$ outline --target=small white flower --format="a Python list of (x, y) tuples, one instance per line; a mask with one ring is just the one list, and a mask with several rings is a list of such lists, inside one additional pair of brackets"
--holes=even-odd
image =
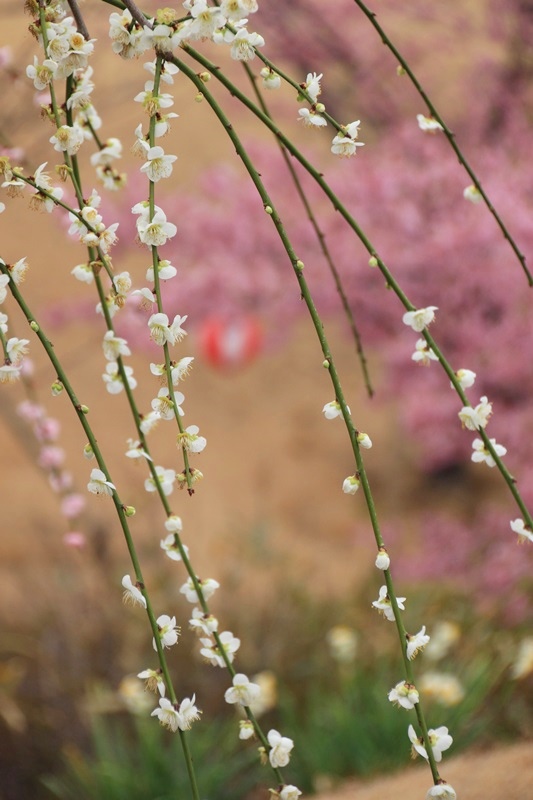
[(136, 584), (133, 584), (129, 575), (125, 575), (122, 580), (122, 585), (124, 589), (123, 598), (124, 602), (142, 605), (146, 610), (147, 604), (145, 598)]
[(205, 615), (201, 608), (193, 608), (192, 617), (189, 621), (189, 627), (198, 634), (204, 634), (207, 636), (211, 636), (214, 632), (218, 630), (218, 619), (211, 614)]
[(232, 41), (230, 55), (235, 60), (247, 61), (255, 58), (255, 48), (264, 46), (265, 42), (264, 38), (260, 34), (254, 33), (250, 33), (244, 28), (240, 28)]
[(426, 800), (432, 800), (435, 798), (439, 798), (442, 800), (457, 800), (457, 795), (455, 791), (451, 785), (447, 783), (440, 783), (434, 786), (429, 789), (426, 795)]
[(320, 82), (324, 74), (317, 75), (317, 73), (308, 73), (306, 80), (307, 81), (303, 84), (303, 88), (307, 93), (311, 99), (312, 104), (317, 104), (318, 97), (321, 93), (321, 89)]
[(152, 462), (151, 456), (144, 450), (140, 441), (137, 440), (127, 439), (128, 449), (125, 454), (127, 458), (135, 459), (144, 458)]
[[(175, 470), (165, 468), (161, 466), (156, 466), (155, 469), (157, 477), (157, 481), (164, 495), (167, 496), (171, 494), (173, 490), (173, 486), (176, 478), (176, 474)], [(157, 489), (156, 482), (152, 476), (146, 479), (144, 484), (146, 492), (155, 492)]]
[[(463, 389), (469, 388), (473, 386), (476, 378), (476, 373), (470, 370), (466, 369), (459, 369), (455, 374), (458, 381), (460, 385)], [(454, 389), (453, 384), (449, 384), (453, 387)]]
[(12, 364), (12, 365), (17, 367), (21, 365), (24, 357), (27, 353), (28, 349), (29, 340), (25, 339), (20, 339), (13, 337), (8, 339), (6, 347), (8, 357)]
[(105, 358), (109, 361), (116, 361), (119, 356), (128, 356), (132, 354), (128, 346), (126, 339), (116, 336), (113, 330), (108, 330), (104, 336), (103, 341), (103, 349)]
[[(442, 753), (450, 747), (453, 742), (453, 738), (449, 735), (447, 727), (443, 726), (436, 729), (429, 729), (428, 734), (435, 761), (439, 763), (442, 759)], [(422, 737), (417, 737), (414, 729), (411, 724), (408, 729), (409, 738), (412, 744), (413, 754), (417, 753), (427, 760), (428, 756)]]
[(222, 668), (226, 667), (226, 662), (221, 651), (223, 651), (230, 663), (234, 661), (234, 655), (240, 647), (240, 640), (233, 636), (232, 632), (228, 631), (224, 631), (218, 636), (221, 647), (216, 643), (206, 638), (201, 638), (200, 641), (203, 646), (200, 651), (201, 655), (214, 666), (217, 666)]
[(265, 67), (261, 69), (260, 74), (263, 80), (263, 87), (270, 90), (274, 90), (279, 88), (281, 84), (281, 80), (280, 76), (276, 73), (269, 67)]
[(84, 140), (83, 132), (80, 127), (64, 125), (57, 129), (56, 134), (50, 137), (49, 141), (54, 145), (54, 149), (59, 152), (63, 151), (70, 155), (76, 154)]
[(518, 536), (518, 542), (522, 544), (527, 540), (532, 541), (533, 543), (533, 530), (529, 526), (525, 524), (523, 519), (518, 518), (510, 522), (510, 526), (513, 532), (515, 532)]
[(199, 435), (199, 428), (195, 425), (191, 425), (186, 428), (184, 432), (177, 435), (177, 443), (178, 447), (181, 447), (191, 453), (200, 453), (205, 449), (207, 442), (206, 438)]
[(365, 449), (372, 449), (372, 442), (368, 434), (361, 432), (357, 433), (357, 441), (359, 444), (359, 446)]
[(438, 121), (432, 117), (427, 117), (422, 114), (417, 114), (417, 121), (420, 129), (425, 132), (431, 133), (435, 133), (438, 131), (442, 131), (443, 129), (442, 125)]
[(342, 130), (336, 134), (332, 141), (331, 150), (332, 153), (341, 157), (350, 157), (356, 154), (357, 147), (364, 146), (364, 143), (355, 141), (357, 140), (359, 133), (360, 120), (357, 120), (345, 126), (342, 126)]
[(147, 246), (163, 246), (169, 238), (173, 238), (177, 232), (177, 227), (172, 223), (168, 222), (165, 214), (162, 210), (158, 208), (155, 213), (151, 222), (148, 217), (140, 216), (137, 220), (137, 230), (140, 241)]
[[(485, 462), (491, 468), (495, 467), (496, 463), (493, 457), (481, 439), (475, 439), (472, 444), (473, 452), (470, 459), (474, 462), (479, 463)], [(507, 451), (505, 447), (496, 443), (496, 439), (489, 439), (497, 455), (501, 457), (506, 455)]]
[(480, 403), (474, 408), (470, 406), (464, 406), (458, 414), (463, 426), (470, 430), (477, 430), (481, 428), (485, 428), (492, 413), (492, 404), (488, 402), (488, 398), (484, 396), (480, 398)]
[(163, 148), (159, 146), (154, 146), (148, 150), (147, 157), (148, 160), (141, 166), (140, 171), (146, 174), (150, 181), (155, 182), (168, 177), (172, 174), (173, 167), (173, 163), (177, 160), (177, 156), (173, 155), (165, 155)]
[(76, 266), (71, 270), (71, 274), (78, 280), (85, 283), (90, 284), (94, 279), (94, 274), (91, 267), (89, 263), (84, 263)]
[(193, 721), (199, 719), (201, 713), (195, 705), (195, 695), (191, 699), (185, 698), (177, 708), (170, 700), (163, 697), (159, 700), (159, 707), (152, 712), (151, 716), (157, 716), (161, 724), (173, 732), (175, 732), (179, 729), (183, 731), (189, 730)]
[(199, 719), (202, 712), (198, 710), (195, 704), (195, 694), (190, 698), (186, 698), (181, 702), (178, 710), (179, 720), (179, 728), (184, 731), (190, 729), (193, 722)]
[[(395, 619), (390, 598), (389, 599), (387, 587), (388, 586), (384, 585), (380, 587), (378, 599), (379, 600), (373, 601), (372, 606), (376, 608), (388, 621), (394, 622)], [(405, 610), (405, 597), (397, 597), (396, 600), (399, 610)]]
[(171, 515), (164, 521), (164, 526), (166, 530), (172, 533), (178, 533), (182, 531), (183, 527), (182, 520), (179, 516), (175, 515)]
[(233, 686), (226, 690), (224, 697), (226, 702), (230, 704), (238, 704), (244, 706), (250, 706), (252, 702), (258, 698), (261, 690), (259, 684), (251, 683), (246, 675), (239, 673), (233, 677)]
[(301, 108), (298, 112), (299, 116), (297, 121), (303, 121), (304, 124), (309, 127), (320, 127), (327, 126), (327, 120), (319, 113), (314, 110), (310, 110), (306, 108)]
[(268, 733), (267, 738), (271, 749), (268, 754), (270, 763), (273, 768), (285, 767), (289, 763), (291, 750), (293, 749), (294, 745), (293, 740), (287, 737), (283, 737), (278, 731), (271, 729)]
[(246, 720), (241, 720), (239, 723), (239, 739), (243, 740), (247, 740), (253, 737), (255, 733), (253, 725), (250, 721)]
[(407, 709), (413, 709), (415, 705), (419, 702), (419, 693), (413, 684), (408, 683), (405, 681), (401, 681), (388, 693), (388, 700), (400, 707)]
[(426, 646), (430, 639), (429, 635), (425, 635), (426, 627), (424, 625), (416, 635), (406, 634), (407, 641), (406, 652), (408, 660), (413, 660), (421, 649), (422, 649)]
[(385, 570), (389, 569), (390, 565), (390, 558), (385, 548), (384, 547), (380, 547), (377, 555), (375, 561), (375, 566), (381, 570)]
[[(182, 558), (178, 545), (176, 541), (176, 535), (170, 532), (166, 538), (160, 541), (160, 546), (165, 552), (168, 558), (172, 560), (178, 561), (182, 560)], [(182, 546), (188, 556), (188, 549), (186, 545), (182, 545)]]
[(475, 185), (472, 184), (466, 187), (463, 192), (463, 197), (467, 200), (474, 204), (478, 204), (484, 200), (480, 192)]
[(357, 492), (360, 487), (360, 480), (354, 475), (345, 478), (343, 483), (342, 490), (344, 493), (353, 495)]
[(166, 692), (166, 688), (164, 679), (161, 670), (147, 669), (137, 674), (138, 678), (146, 682), (146, 688), (150, 690), (159, 692), (160, 697), (164, 697)]
[[(214, 579), (206, 579), (198, 581), (204, 600), (208, 600), (221, 585)], [(199, 599), (195, 588), (192, 579), (190, 576), (186, 583), (180, 587), (180, 593), (185, 594), (187, 601), (193, 604), (199, 603)]]
[(417, 340), (415, 347), (415, 351), (411, 357), (413, 361), (423, 366), (429, 366), (431, 361), (438, 361), (438, 358), (432, 349), (428, 345), (425, 339), (422, 338)]
[[(158, 633), (161, 645), (164, 648), (171, 647), (177, 643), (180, 630), (180, 628), (176, 626), (176, 618), (166, 615), (162, 615), (157, 618)], [(153, 640), (153, 646), (154, 650), (157, 650), (155, 638)]]
[(408, 311), (403, 315), (402, 320), (404, 324), (412, 328), (415, 332), (420, 332), (425, 329), (428, 325), (432, 323), (435, 318), (435, 312), (439, 307), (430, 306), (425, 308), (417, 309), (413, 311)]
[[(325, 404), (322, 410), (326, 419), (334, 419), (338, 417), (342, 417), (342, 412), (340, 404), (336, 401), (332, 401), (326, 404)], [(348, 413), (351, 413), (350, 409), (351, 408), (347, 407)]]
[[(157, 273), (160, 280), (168, 280), (176, 276), (178, 270), (167, 260), (159, 260), (157, 269)], [(147, 269), (146, 276), (146, 281), (154, 282), (154, 269), (152, 265)]]
[(97, 495), (106, 495), (111, 496), (116, 488), (111, 482), (107, 480), (104, 472), (96, 468), (91, 471), (90, 480), (87, 486), (88, 491)]
[(279, 794), (280, 800), (297, 800), (302, 793), (296, 786), (292, 785), (285, 785), (281, 790)]
[[(101, 375), (106, 386), (107, 391), (112, 394), (118, 394), (124, 389), (124, 385), (122, 376), (120, 372), (118, 362), (114, 361), (109, 361), (106, 365), (106, 372)], [(137, 387), (137, 382), (133, 375), (133, 368), (129, 366), (124, 366), (123, 368), (129, 388), (133, 390)]]

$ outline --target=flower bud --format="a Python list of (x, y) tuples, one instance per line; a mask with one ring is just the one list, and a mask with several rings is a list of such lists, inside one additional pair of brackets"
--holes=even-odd
[(374, 256), (373, 256), (370, 258), (368, 263), (370, 267), (374, 268), (378, 266), (378, 261), (376, 257)]
[(135, 515), (136, 511), (136, 509), (132, 506), (126, 506), (122, 508), (126, 517), (131, 517)]
[(51, 391), (53, 396), (58, 396), (63, 391), (64, 387), (60, 380), (58, 380), (53, 383), (51, 387)]

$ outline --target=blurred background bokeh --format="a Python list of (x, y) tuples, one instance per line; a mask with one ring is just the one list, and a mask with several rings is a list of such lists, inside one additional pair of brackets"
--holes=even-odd
[[(265, 725), (280, 729), (296, 741), (290, 779), (306, 791), (319, 790), (348, 775), (373, 773), (405, 763), (408, 753), (405, 719), (385, 698), (401, 676), (393, 631), (370, 608), (379, 588), (370, 527), (361, 497), (341, 494), (342, 480), (354, 470), (343, 426), (325, 421), (320, 410), (333, 397), (321, 355), (291, 270), (252, 186), (206, 104), (195, 102), (196, 91), (182, 76), (175, 84), (175, 120), (164, 149), (179, 156), (169, 186), (158, 185), (158, 201), (180, 230), (165, 252), (180, 274), (164, 287), (167, 312), (189, 315), (179, 355), (195, 356), (195, 366), (185, 385), (187, 424), (198, 424), (209, 445), (197, 464), (206, 477), (192, 498), (181, 492), (172, 498), (199, 574), (222, 583), (212, 607), (224, 626), (242, 639), (237, 668), (265, 682)], [(375, 442), (366, 461), (400, 593), (408, 595), (407, 625), (415, 631), (426, 622), (435, 645), (418, 665), (433, 724), (452, 728), (456, 746), (532, 734), (531, 554), (516, 545), (508, 523), (518, 514), (498, 474), (470, 461), (471, 437), (457, 423), (458, 402), (441, 370), (413, 364), (414, 337), (401, 321), (402, 309), (353, 236), (306, 176), (301, 175), (338, 265), (368, 358), (375, 395), (369, 399), (338, 296), (272, 138), (212, 81), (212, 87), (253, 155), (287, 226), (328, 329), (355, 421)], [(1, 519), (0, 558), (0, 798), (158, 798), (188, 796), (177, 744), (147, 716), (156, 702), (134, 675), (154, 663), (150, 637), (142, 616), (121, 604), (120, 578), (131, 569), (111, 505), (90, 497), (78, 516), (64, 499), (85, 492), (90, 466), (81, 456), (85, 440), (65, 397), (51, 398), (52, 371), (32, 340), (33, 375), (26, 385), (3, 386), (0, 396)], [(324, 72), (322, 102), (344, 124), (360, 118), (363, 147), (354, 160), (337, 162), (329, 152), (331, 133), (299, 126), (294, 91), (267, 94), (271, 110), (346, 201), (415, 305), (440, 308), (433, 332), (455, 369), (470, 368), (479, 374), (471, 400), (487, 393), (495, 408), (488, 432), (508, 448), (507, 462), (528, 504), (533, 502), (533, 466), (530, 456), (533, 383), (531, 297), (524, 275), (487, 210), (462, 198), (469, 180), (442, 137), (422, 134), (415, 115), (427, 110), (352, 0), (291, 0), (290, 4), (264, 0), (249, 27), (264, 34), (267, 54), (302, 82), (308, 72)], [(60, 216), (31, 213), (19, 198), (0, 216), (1, 256), (9, 264), (26, 255), (31, 266), (23, 290), (66, 365), (80, 400), (90, 407), (96, 433), (123, 498), (137, 508), (133, 529), (157, 612), (176, 614), (184, 632), (169, 661), (181, 695), (195, 692), (204, 717), (191, 738), (207, 798), (251, 798), (265, 779), (252, 748), (239, 747), (236, 721), (222, 700), (228, 676), (203, 663), (187, 623), (190, 608), (178, 591), (185, 575), (160, 552), (163, 517), (155, 499), (144, 491), (143, 467), (123, 457), (132, 430), (122, 399), (102, 390), (101, 327), (90, 288), (72, 279), (71, 268), (85, 258)], [(527, 259), (533, 256), (532, 120), (533, 3), (528, 0), (480, 0), (399, 4), (382, 0), (378, 18), (408, 59), (467, 154)], [(121, 222), (114, 269), (130, 271), (137, 286), (144, 286), (147, 255), (136, 243), (131, 206), (145, 197), (137, 161), (129, 151), (142, 111), (132, 100), (147, 79), (141, 62), (124, 64), (111, 53), (107, 39), (107, 5), (82, 3), (91, 35), (96, 38), (94, 103), (103, 121), (100, 138), (119, 136), (125, 147), (120, 169), (131, 176), (124, 190), (104, 193), (104, 219)], [(4, 0), (0, 14), (0, 143), (29, 172), (54, 159), (25, 68), (37, 50), (17, 1)], [(131, 304), (116, 325), (135, 348), (138, 405), (148, 411), (157, 387), (147, 365), (157, 354), (147, 343), (146, 313)], [(66, 449), (64, 465), (35, 438), (27, 401), (44, 405), (46, 419), (61, 420), (60, 434), (48, 420), (46, 443)], [(162, 425), (152, 435), (159, 463), (175, 467), (179, 461), (173, 438)], [(242, 86), (247, 81), (224, 51), (206, 48)], [(10, 308), (19, 336), (27, 335), (22, 319)], [(58, 485), (67, 470), (72, 487), (54, 492)], [(91, 147), (79, 154), (88, 165)]]

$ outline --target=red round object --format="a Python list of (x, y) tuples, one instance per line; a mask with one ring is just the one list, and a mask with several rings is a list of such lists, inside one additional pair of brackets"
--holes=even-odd
[(263, 341), (263, 332), (262, 327), (258, 320), (249, 316), (230, 320), (213, 317), (204, 322), (199, 332), (200, 351), (207, 362), (218, 369), (230, 369), (242, 367), (251, 362), (262, 349)]

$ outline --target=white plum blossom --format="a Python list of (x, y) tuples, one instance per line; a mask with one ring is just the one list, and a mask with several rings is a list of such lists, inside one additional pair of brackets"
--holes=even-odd
[(480, 192), (475, 185), (471, 184), (464, 189), (463, 193), (463, 197), (470, 202), (474, 204), (478, 204), (482, 202), (483, 198)]
[[(380, 586), (378, 600), (372, 602), (372, 606), (376, 608), (388, 621), (394, 622), (395, 619), (391, 601), (388, 594), (387, 585)], [(397, 597), (396, 599), (397, 605), (400, 610), (405, 610), (405, 597)]]
[(427, 627), (423, 626), (417, 634), (412, 635), (410, 634), (406, 634), (407, 643), (406, 650), (407, 657), (409, 660), (413, 660), (420, 650), (424, 648), (430, 640), (430, 636), (425, 633)]
[(438, 357), (423, 338), (417, 340), (415, 347), (415, 352), (412, 354), (411, 359), (422, 366), (429, 366), (431, 361), (438, 361)]
[(159, 703), (159, 707), (153, 710), (151, 716), (158, 717), (160, 724), (172, 731), (175, 732), (179, 729), (183, 731), (190, 729), (193, 722), (199, 719), (201, 713), (195, 705), (195, 695), (191, 698), (185, 698), (178, 707), (165, 697), (160, 698)]
[(434, 798), (440, 798), (440, 800), (457, 800), (457, 795), (455, 791), (451, 785), (447, 783), (439, 783), (429, 789), (426, 795), (426, 800), (434, 800)]
[(296, 786), (292, 785), (284, 785), (279, 794), (280, 800), (298, 800), (298, 799), (302, 793)]
[(250, 706), (259, 696), (261, 690), (259, 685), (251, 682), (247, 676), (241, 673), (234, 674), (232, 682), (234, 684), (224, 693), (225, 701), (229, 704), (236, 704), (244, 706)]
[[(325, 404), (322, 410), (326, 419), (334, 419), (338, 417), (342, 417), (342, 410), (340, 404), (336, 401), (332, 401), (326, 404)], [(347, 406), (348, 413), (351, 413), (350, 408)]]
[(69, 155), (76, 155), (84, 140), (83, 132), (79, 127), (63, 125), (57, 129), (56, 133), (48, 140), (54, 145), (54, 149), (59, 152), (65, 152)]
[[(167, 496), (171, 494), (173, 490), (176, 477), (176, 472), (172, 469), (166, 469), (161, 466), (156, 466), (155, 469), (157, 477), (157, 481), (164, 495)], [(155, 479), (151, 476), (146, 479), (144, 484), (146, 492), (155, 492), (157, 488)]]
[(145, 84), (144, 91), (138, 94), (134, 97), (134, 101), (142, 104), (146, 112), (152, 117), (159, 113), (160, 109), (170, 108), (174, 103), (174, 99), (172, 95), (168, 93), (162, 93), (154, 94), (154, 81), (147, 81)]
[(40, 66), (37, 56), (34, 55), (33, 60), (33, 65), (28, 65), (26, 68), (26, 74), (29, 79), (33, 81), (34, 88), (40, 92), (44, 91), (52, 81), (59, 65), (51, 59), (45, 59)]
[(390, 565), (390, 558), (385, 548), (384, 547), (380, 547), (377, 555), (375, 561), (375, 566), (381, 570), (385, 570), (389, 569)]
[(277, 730), (271, 729), (268, 733), (267, 737), (270, 748), (268, 755), (270, 763), (274, 769), (287, 766), (290, 759), (290, 753), (294, 746), (293, 740), (287, 737), (283, 737)]
[[(176, 276), (178, 270), (167, 260), (158, 260), (157, 273), (160, 280), (168, 280)], [(154, 267), (150, 266), (147, 270), (146, 275), (146, 281), (154, 282), (155, 277), (154, 274)]]
[(199, 435), (199, 428), (195, 425), (191, 425), (186, 428), (184, 432), (177, 435), (177, 446), (183, 448), (189, 452), (195, 454), (202, 452), (206, 448), (207, 441), (205, 437)]
[(204, 634), (207, 636), (211, 636), (214, 632), (218, 630), (218, 619), (211, 614), (206, 615), (201, 608), (195, 607), (192, 613), (192, 617), (189, 621), (189, 627), (198, 634)]
[(270, 90), (274, 90), (279, 88), (281, 84), (281, 77), (269, 67), (266, 66), (261, 69), (260, 74), (263, 80), (263, 87)]
[(117, 336), (113, 330), (108, 330), (104, 336), (102, 346), (103, 346), (104, 356), (108, 361), (116, 361), (119, 356), (128, 356), (132, 354), (128, 346), (126, 339)]
[(341, 127), (341, 131), (336, 134), (332, 141), (331, 150), (332, 153), (341, 157), (350, 157), (356, 154), (358, 147), (364, 146), (364, 143), (356, 141), (359, 134), (360, 121), (358, 120)]
[(13, 265), (9, 265), (9, 270), (10, 276), (13, 281), (17, 286), (22, 283), (25, 277), (27, 271), (29, 267), (28, 266), (26, 256), (16, 261)]
[(168, 387), (163, 387), (159, 390), (157, 398), (156, 397), (151, 403), (152, 409), (160, 418), (168, 421), (175, 418), (174, 409), (177, 408), (178, 413), (181, 417), (184, 413), (180, 405), (185, 399), (184, 395), (180, 392), (175, 392), (174, 395), (175, 402), (171, 399)]
[(179, 725), (179, 716), (177, 710), (170, 700), (162, 696), (159, 701), (159, 707), (152, 711), (151, 716), (157, 716), (161, 725), (173, 732), (177, 732)]
[(413, 329), (414, 331), (419, 332), (423, 331), (426, 327), (434, 321), (435, 317), (435, 312), (439, 308), (434, 306), (430, 306), (425, 308), (417, 309), (413, 311), (409, 311), (404, 314), (402, 318), (403, 323)]
[(159, 422), (161, 418), (155, 412), (151, 411), (148, 414), (142, 415), (140, 425), (141, 433), (146, 434), (153, 430)]
[[(178, 66), (168, 61), (164, 61), (161, 68), (160, 79), (163, 83), (174, 84), (173, 76), (177, 75), (180, 71)], [(155, 76), (156, 68), (156, 61), (147, 62), (142, 66), (153, 76)]]
[(125, 454), (127, 458), (133, 459), (137, 459), (144, 458), (150, 461), (152, 461), (151, 457), (144, 449), (140, 441), (138, 440), (132, 440), (131, 438), (127, 440), (128, 448)]
[(172, 533), (177, 533), (181, 532), (183, 527), (182, 520), (179, 516), (175, 515), (171, 515), (164, 521), (164, 526), (166, 530)]
[[(437, 763), (441, 761), (443, 751), (449, 749), (453, 742), (453, 738), (449, 735), (447, 727), (443, 726), (436, 729), (429, 729), (428, 734), (434, 758)], [(409, 738), (412, 744), (413, 754), (417, 753), (427, 760), (428, 756), (422, 737), (417, 737), (414, 729), (411, 724), (408, 729)]]
[(142, 215), (137, 219), (137, 230), (140, 242), (148, 246), (163, 246), (169, 238), (173, 238), (177, 232), (177, 227), (172, 223), (168, 222), (165, 214), (160, 208), (156, 208), (156, 210), (152, 220), (150, 221), (148, 216)]
[(312, 104), (316, 104), (318, 100), (318, 97), (321, 93), (321, 89), (320, 82), (324, 74), (317, 75), (317, 73), (308, 73), (306, 80), (302, 87), (306, 92), (311, 99)]
[(165, 697), (166, 691), (165, 681), (164, 680), (161, 669), (153, 670), (155, 669), (147, 669), (137, 674), (138, 678), (146, 682), (146, 688), (152, 691), (157, 691), (161, 697)]
[(222, 650), (231, 664), (234, 659), (234, 655), (240, 647), (240, 639), (234, 637), (231, 631), (223, 631), (218, 637), (221, 646), (207, 638), (201, 638), (200, 641), (203, 646), (199, 653), (212, 665), (222, 668), (226, 667), (226, 660), (222, 654)]
[(112, 137), (106, 141), (104, 146), (98, 151), (90, 156), (90, 161), (93, 166), (108, 166), (115, 160), (121, 158), (122, 152), (122, 143), (118, 138)]
[[(158, 634), (162, 648), (169, 648), (177, 643), (180, 631), (180, 628), (176, 626), (176, 618), (166, 615), (162, 615), (157, 618)], [(157, 650), (156, 642), (154, 637), (153, 642), (153, 646), (154, 650)]]
[(298, 110), (299, 118), (298, 116), (298, 121), (303, 121), (306, 126), (311, 127), (320, 127), (327, 126), (327, 120), (319, 113), (316, 110), (304, 108)]
[(223, 0), (220, 4), (220, 10), (229, 21), (235, 22), (239, 22), (251, 14), (257, 12), (258, 8), (257, 0)]
[[(454, 373), (462, 389), (470, 388), (473, 386), (476, 378), (476, 373), (470, 370), (466, 369), (461, 369)], [(450, 387), (454, 388), (452, 382)]]
[(171, 325), (168, 316), (163, 313), (156, 313), (151, 316), (148, 321), (148, 326), (150, 330), (150, 336), (155, 343), (162, 346), (166, 343), (173, 345), (182, 340), (185, 335), (187, 335), (185, 330), (180, 326), (187, 320), (187, 315), (182, 316), (176, 315)]
[[(197, 580), (201, 589), (204, 600), (208, 600), (221, 585), (214, 579)], [(188, 602), (194, 604), (200, 602), (193, 582), (190, 576), (186, 583), (180, 587), (180, 593), (184, 594)]]
[(512, 531), (518, 535), (518, 542), (523, 543), (528, 540), (533, 542), (533, 531), (530, 526), (526, 525), (523, 519), (518, 518), (510, 522), (510, 526)]
[(255, 733), (253, 725), (249, 720), (241, 720), (239, 723), (239, 740), (247, 740), (253, 737)]
[(231, 45), (230, 56), (235, 60), (247, 61), (255, 59), (255, 48), (264, 46), (265, 42), (264, 38), (259, 33), (250, 33), (244, 28), (240, 28), (232, 41)]
[[(169, 559), (176, 561), (182, 561), (182, 556), (177, 543), (175, 533), (169, 533), (165, 538), (160, 541), (160, 547), (166, 554)], [(186, 545), (181, 546), (188, 556), (188, 549)]]
[(0, 274), (0, 305), (4, 302), (7, 296), (7, 286), (10, 280), (10, 276), (5, 274)]
[(88, 491), (97, 495), (106, 495), (111, 496), (116, 488), (114, 484), (107, 480), (103, 471), (97, 468), (96, 468), (91, 471), (90, 480), (87, 486)]
[[(110, 394), (118, 394), (124, 389), (124, 385), (122, 376), (119, 370), (118, 362), (114, 361), (109, 361), (106, 365), (106, 371), (102, 376), (104, 382), (107, 390)], [(123, 368), (129, 388), (133, 390), (137, 387), (137, 382), (133, 375), (133, 368), (129, 366), (124, 366)]]
[(372, 441), (368, 435), (363, 432), (358, 432), (356, 437), (358, 442), (359, 446), (365, 449), (372, 449)]
[(417, 118), (418, 125), (421, 130), (428, 133), (435, 133), (438, 131), (442, 131), (443, 129), (442, 125), (438, 121), (432, 117), (427, 117), (422, 114), (418, 114), (416, 118)]
[(173, 164), (177, 159), (177, 155), (166, 155), (162, 147), (158, 146), (154, 146), (149, 149), (147, 155), (147, 161), (141, 166), (140, 171), (146, 174), (150, 181), (156, 182), (171, 175), (173, 170)]
[(146, 600), (142, 593), (138, 587), (138, 584), (133, 584), (129, 575), (125, 575), (122, 579), (122, 585), (124, 589), (123, 598), (124, 602), (134, 604), (138, 604), (146, 609), (147, 605)]
[(413, 684), (408, 683), (405, 681), (401, 681), (388, 693), (388, 700), (400, 707), (402, 707), (409, 710), (415, 708), (414, 707), (419, 701), (419, 693)]
[(28, 339), (21, 339), (14, 337), (8, 339), (6, 346), (7, 355), (12, 364), (16, 367), (20, 366), (24, 357), (27, 353), (29, 341)]
[[(480, 463), (484, 462), (491, 468), (495, 467), (496, 463), (493, 457), (482, 440), (476, 438), (472, 444), (473, 452), (470, 459), (474, 462)], [(489, 439), (498, 457), (506, 456), (507, 450), (504, 446), (497, 444), (495, 439)]]
[(360, 480), (356, 475), (352, 475), (345, 478), (342, 487), (342, 491), (347, 494), (353, 495), (357, 492), (360, 487)]
[(478, 430), (482, 428), (485, 428), (492, 413), (492, 404), (488, 402), (488, 398), (484, 396), (480, 398), (480, 403), (474, 408), (470, 406), (464, 406), (458, 414), (464, 428), (471, 430)]

